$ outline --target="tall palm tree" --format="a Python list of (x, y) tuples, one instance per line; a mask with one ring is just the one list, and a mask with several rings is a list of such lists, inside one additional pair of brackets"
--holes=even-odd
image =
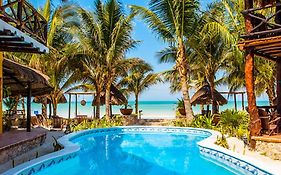
[(198, 7), (198, 0), (151, 0), (149, 3), (149, 9), (144, 7), (136, 6), (131, 7), (133, 11), (138, 13), (141, 17), (156, 34), (160, 38), (165, 42), (169, 43), (173, 42), (176, 47), (176, 68), (179, 74), (180, 79), (181, 83), (181, 89), (183, 94), (183, 98), (186, 112), (186, 118), (193, 119), (193, 113), (190, 102), (188, 83), (190, 74), (190, 67), (189, 63), (187, 59), (185, 42), (189, 37), (192, 33), (195, 21), (196, 21), (196, 14)]
[[(104, 3), (100, 0), (95, 0), (95, 8), (93, 13), (88, 12), (82, 9), (80, 10), (81, 21), (82, 27), (85, 27), (85, 32), (92, 32), (92, 39), (91, 44), (95, 46), (95, 50), (100, 55), (104, 76), (104, 86), (106, 93), (105, 97), (106, 107), (106, 115), (107, 117), (111, 116), (110, 103), (110, 88), (111, 86), (118, 76), (128, 69), (132, 64), (133, 60), (129, 60), (124, 58), (126, 53), (129, 49), (134, 48), (137, 42), (132, 39), (132, 21), (135, 14), (133, 13), (126, 16), (123, 9), (122, 5), (119, 1), (115, 0), (109, 0)], [(97, 46), (99, 48), (97, 51)]]
[[(45, 6), (41, 9), (39, 11), (47, 21), (49, 26), (48, 31), (48, 36), (47, 45), (50, 49), (50, 53), (42, 55), (33, 54), (28, 56), (28, 62), (29, 66), (41, 71), (50, 77), (50, 84), (55, 88), (49, 95), (45, 97), (50, 99), (53, 107), (53, 114), (56, 115), (57, 113), (57, 107), (59, 99), (61, 98), (65, 90), (73, 83), (75, 75), (73, 70), (69, 69), (68, 64), (75, 46), (71, 44), (72, 37), (67, 31), (65, 27), (66, 24), (65, 19), (75, 14), (72, 9), (73, 5), (69, 4), (63, 4), (59, 6), (54, 9), (51, 8), (51, 0), (46, 0)], [(44, 108), (46, 108), (47, 100), (45, 99), (43, 105)]]
[(130, 69), (127, 75), (123, 78), (119, 84), (124, 85), (125, 85), (127, 92), (133, 93), (135, 97), (135, 113), (138, 114), (139, 95), (148, 88), (153, 85), (160, 81), (162, 81), (161, 80), (158, 73), (153, 73), (153, 69), (152, 68), (149, 64), (145, 62), (140, 59), (140, 64), (137, 65)]

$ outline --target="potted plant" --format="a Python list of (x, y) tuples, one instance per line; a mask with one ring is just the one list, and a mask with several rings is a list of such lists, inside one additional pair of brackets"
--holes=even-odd
[(125, 104), (121, 109), (120, 107), (120, 111), (122, 115), (131, 115), (133, 111), (133, 110), (131, 106), (127, 104)]
[(184, 103), (183, 99), (178, 99), (177, 105), (177, 109), (181, 115), (186, 115), (184, 104)]

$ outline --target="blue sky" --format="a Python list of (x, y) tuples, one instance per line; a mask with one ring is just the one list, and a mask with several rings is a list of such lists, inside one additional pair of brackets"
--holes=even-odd
[[(156, 53), (162, 50), (166, 45), (151, 32), (146, 26), (143, 22), (138, 19), (134, 20), (134, 30), (133, 35), (134, 39), (141, 41), (141, 42), (136, 49), (130, 51), (127, 55), (127, 57), (139, 57), (145, 60), (153, 66), (155, 72), (161, 72), (172, 68), (172, 64), (159, 64), (158, 58), (156, 57)], [(140, 99), (145, 101), (160, 100), (176, 100), (181, 97), (181, 93), (174, 94), (170, 94), (169, 83), (156, 84), (158, 85), (153, 86), (143, 93), (141, 94)], [(128, 10), (127, 6), (132, 4), (144, 6), (147, 6), (149, 0), (121, 0), (125, 6), (126, 10)], [(94, 0), (76, 0), (77, 3), (86, 9), (91, 10), (94, 4)], [(45, 0), (30, 0), (33, 5), (38, 7), (45, 3)], [(208, 3), (212, 2), (214, 0), (201, 0), (201, 7), (204, 9)], [(218, 87), (218, 91), (228, 91), (226, 87)], [(195, 92), (192, 90), (190, 96)], [(262, 96), (261, 99), (263, 99), (267, 96)], [(129, 100), (133, 100), (132, 98)]]

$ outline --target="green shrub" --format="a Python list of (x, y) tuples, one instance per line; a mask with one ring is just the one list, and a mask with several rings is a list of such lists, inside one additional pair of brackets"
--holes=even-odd
[(201, 128), (209, 129), (213, 129), (214, 127), (213, 122), (212, 124), (213, 117), (209, 117), (202, 115), (197, 115), (192, 121), (190, 125), (190, 127)]
[(225, 133), (223, 134), (228, 134), (229, 136), (233, 136), (241, 138), (242, 136), (247, 135), (248, 131), (249, 116), (247, 112), (243, 111), (239, 111), (231, 110), (228, 109), (228, 110), (223, 111), (220, 116), (220, 120), (217, 127), (219, 128), (220, 132)]
[(98, 119), (94, 119), (90, 121), (84, 121), (78, 124), (74, 123), (71, 124), (71, 131), (77, 131), (89, 129), (100, 128), (104, 128), (116, 126), (122, 126), (123, 124), (123, 118), (120, 116), (115, 116), (107, 122), (106, 118)]

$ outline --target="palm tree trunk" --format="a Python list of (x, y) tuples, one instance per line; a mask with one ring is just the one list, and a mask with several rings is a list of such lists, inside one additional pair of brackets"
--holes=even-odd
[(42, 116), (45, 118), (47, 118), (47, 97), (43, 97), (42, 108), (41, 106), (42, 110)]
[(274, 91), (275, 93), (273, 85), (272, 87), (267, 87), (266, 89), (266, 93), (268, 96), (269, 102), (271, 106), (272, 106), (276, 105), (274, 103), (275, 95)]
[(179, 40), (179, 47), (177, 53), (177, 57), (176, 64), (178, 72), (179, 72), (181, 84), (181, 88), (183, 95), (184, 105), (187, 119), (192, 120), (193, 118), (193, 113), (190, 101), (188, 83), (189, 71), (189, 65), (188, 65), (185, 53), (185, 47), (182, 40)]
[(110, 105), (110, 100), (111, 92), (110, 91), (111, 83), (107, 83), (106, 86), (105, 100), (106, 110), (106, 116), (107, 120), (109, 120), (111, 116)]
[(56, 117), (57, 115), (57, 108), (58, 102), (57, 98), (55, 98), (52, 100), (53, 112), (53, 116)]
[(136, 92), (135, 97), (135, 112), (138, 116), (138, 94)]
[(21, 101), (23, 113), (23, 117), (25, 120), (25, 101), (23, 96), (21, 100)]
[(101, 104), (100, 99), (100, 92), (98, 89), (96, 92), (96, 96), (97, 100), (96, 98), (97, 105), (96, 103), (96, 117), (95, 115), (96, 119), (98, 119), (100, 118), (100, 102)]
[(212, 114), (218, 113), (217, 112), (217, 105), (215, 101), (215, 97), (214, 94), (215, 88), (214, 77), (210, 77), (209, 79), (210, 85), (211, 96), (212, 106)]
[[(250, 50), (248, 51), (247, 52), (245, 66), (245, 77), (246, 89), (248, 101), (248, 111), (250, 115), (250, 125), (249, 123), (250, 136), (254, 136), (259, 135), (261, 128), (261, 123), (259, 118), (258, 111), (256, 104), (256, 98), (254, 88), (254, 55), (252, 51)], [(255, 142), (254, 140), (250, 140), (250, 145), (253, 149), (255, 146)]]
[[(258, 110), (256, 104), (256, 100), (254, 88), (254, 56), (253, 51), (251, 48), (247, 48), (246, 52), (245, 71), (245, 82), (247, 95), (248, 103), (248, 111), (250, 115), (250, 122), (249, 126), (250, 134), (250, 139), (252, 135), (253, 136), (259, 135), (261, 128), (261, 122), (258, 115)], [(251, 21), (251, 17), (247, 16), (245, 18), (245, 22), (246, 32), (250, 33), (253, 28), (252, 22)], [(245, 9), (248, 9), (253, 8), (253, 0), (246, 0), (245, 3)], [(255, 146), (255, 141), (251, 139), (250, 140), (250, 147), (254, 148)]]

